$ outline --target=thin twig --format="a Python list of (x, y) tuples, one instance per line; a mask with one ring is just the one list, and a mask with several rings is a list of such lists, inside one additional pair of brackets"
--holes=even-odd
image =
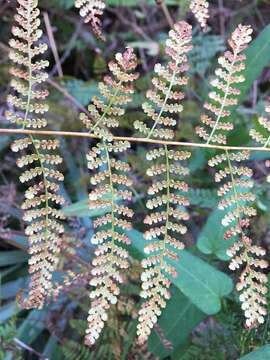
[[(83, 24), (83, 20), (82, 18), (76, 27), (76, 29), (69, 41), (66, 47), (66, 49), (60, 59), (60, 64), (62, 65), (66, 60), (69, 56), (71, 52), (75, 46), (76, 45), (76, 41), (82, 29)], [(50, 73), (50, 77), (54, 76), (58, 69), (57, 62)]]
[(28, 351), (29, 352), (36, 355), (37, 356), (41, 359), (45, 360), (49, 360), (49, 358), (48, 358), (42, 354), (38, 352), (34, 349), (29, 346), (17, 338), (14, 338), (14, 343), (21, 348)]
[(63, 87), (59, 84), (53, 80), (51, 79), (47, 79), (47, 82), (53, 87), (63, 94), (64, 96), (65, 97), (71, 101), (76, 107), (88, 115), (89, 118), (91, 118), (91, 115), (84, 106), (82, 106), (80, 102), (79, 102)]
[(161, 8), (163, 12), (170, 27), (171, 28), (173, 28), (174, 24), (174, 21), (171, 16), (167, 6), (164, 0), (156, 0), (156, 2)]
[(60, 77), (63, 77), (63, 72), (57, 48), (52, 29), (49, 17), (47, 12), (44, 12), (43, 15), (46, 28), (50, 44), (51, 49), (54, 57), (58, 73)]
[[(155, 139), (135, 137), (115, 136), (111, 140), (118, 141), (126, 141), (138, 143), (147, 143), (164, 145), (185, 147), (198, 148), (218, 149), (231, 151), (232, 150), (240, 151), (244, 150), (262, 152), (270, 152), (270, 148), (263, 147), (241, 146), (218, 145), (203, 143), (182, 142), (176, 141), (170, 141)], [(93, 134), (84, 132), (64, 131), (35, 130), (21, 129), (10, 129), (0, 128), (0, 134), (26, 135), (47, 136), (54, 136), (77, 137), (82, 138), (101, 139), (98, 135)]]

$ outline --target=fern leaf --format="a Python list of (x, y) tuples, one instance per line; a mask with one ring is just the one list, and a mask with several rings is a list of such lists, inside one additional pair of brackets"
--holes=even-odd
[(233, 130), (233, 125), (230, 121), (231, 110), (229, 109), (233, 106), (236, 106), (238, 102), (237, 97), (240, 93), (240, 91), (236, 86), (237, 84), (246, 81), (241, 73), (245, 68), (245, 62), (246, 56), (240, 53), (248, 46), (251, 39), (252, 30), (250, 26), (245, 26), (239, 25), (233, 33), (229, 43), (232, 51), (226, 51), (222, 57), (220, 57), (218, 61), (221, 67), (215, 71), (217, 78), (212, 81), (213, 91), (210, 92), (209, 97), (209, 101), (204, 104), (204, 108), (210, 113), (201, 115), (201, 121), (203, 125), (196, 128), (196, 131), (199, 136), (209, 144), (211, 142), (213, 143), (226, 144), (226, 132)]
[(84, 115), (80, 116), (88, 129), (98, 135), (103, 140), (90, 150), (87, 156), (89, 170), (95, 170), (95, 175), (90, 179), (93, 189), (89, 196), (91, 207), (100, 208), (107, 207), (111, 209), (110, 213), (98, 218), (94, 221), (95, 233), (92, 239), (92, 243), (97, 246), (93, 263), (92, 279), (90, 285), (94, 287), (90, 294), (92, 302), (89, 312), (85, 343), (90, 346), (97, 340), (108, 317), (108, 311), (111, 305), (116, 303), (120, 290), (119, 286), (122, 282), (122, 271), (128, 269), (128, 252), (121, 245), (130, 243), (129, 239), (123, 232), (131, 228), (130, 219), (133, 215), (133, 211), (123, 204), (132, 198), (132, 193), (130, 189), (132, 182), (129, 177), (130, 166), (121, 159), (120, 154), (130, 148), (130, 142), (118, 142), (112, 141), (111, 129), (119, 126), (119, 118), (125, 113), (124, 106), (132, 100), (133, 87), (132, 82), (137, 79), (138, 74), (133, 72), (137, 64), (136, 57), (132, 49), (128, 48), (123, 54), (119, 53), (115, 56), (116, 61), (111, 62), (109, 66), (113, 76), (106, 76), (103, 82), (98, 85), (104, 100), (98, 97), (94, 97), (89, 109), (93, 119), (89, 119)]
[(190, 9), (199, 23), (202, 29), (205, 30), (206, 30), (207, 26), (207, 21), (209, 17), (209, 2), (205, 0), (191, 0), (190, 7)]
[[(29, 298), (24, 300), (23, 305), (28, 308), (32, 307), (41, 308), (52, 289), (52, 273), (57, 264), (57, 256), (60, 250), (61, 234), (64, 230), (58, 219), (65, 219), (59, 208), (64, 202), (63, 198), (57, 194), (59, 188), (58, 181), (63, 181), (63, 176), (58, 170), (54, 170), (52, 166), (61, 164), (62, 158), (53, 152), (60, 146), (58, 140), (37, 140), (31, 136), (14, 141), (11, 149), (15, 152), (24, 150), (30, 152), (17, 159), (17, 165), (21, 168), (26, 168), (19, 179), (23, 183), (36, 181), (36, 185), (30, 185), (25, 194), (26, 199), (22, 205), (24, 212), (24, 220), (30, 224), (26, 228), (26, 233), (29, 237), (29, 252), (31, 256), (29, 262), (30, 284)], [(48, 105), (43, 103), (49, 92), (40, 86), (48, 76), (45, 70), (48, 65), (47, 60), (35, 60), (35, 57), (45, 52), (47, 48), (46, 44), (39, 42), (43, 32), (39, 29), (40, 23), (39, 16), (40, 12), (37, 6), (38, 1), (26, 0), (18, 0), (19, 5), (15, 19), (18, 24), (11, 29), (15, 38), (10, 40), (10, 58), (14, 65), (10, 70), (14, 78), (10, 83), (15, 93), (8, 96), (8, 102), (14, 107), (14, 111), (6, 111), (6, 118), (22, 128), (43, 128), (48, 122), (44, 116), (48, 109)]]
[[(249, 151), (231, 152), (227, 150), (209, 160), (209, 166), (218, 168), (215, 175), (215, 181), (221, 184), (217, 194), (221, 199), (218, 204), (218, 209), (227, 211), (222, 220), (222, 224), (227, 230), (224, 236), (226, 240), (238, 235), (238, 240), (227, 252), (231, 259), (230, 270), (242, 270), (236, 289), (241, 293), (240, 298), (246, 319), (246, 326), (250, 328), (263, 323), (266, 310), (267, 276), (262, 272), (268, 265), (262, 258), (265, 254), (265, 250), (253, 244), (248, 234), (251, 218), (256, 216), (256, 210), (252, 205), (256, 198), (252, 189), (254, 185), (252, 178), (253, 172), (245, 163), (249, 158)], [(202, 115), (201, 119), (205, 126), (197, 128), (197, 133), (208, 143), (217, 143), (226, 144), (227, 140), (226, 132), (233, 130), (233, 123), (224, 120), (231, 115), (231, 107), (236, 106), (238, 101), (237, 97), (240, 93), (235, 84), (246, 80), (240, 72), (245, 69), (245, 56), (241, 54), (251, 40), (252, 29), (248, 26), (239, 25), (229, 41), (232, 51), (226, 52), (224, 56), (219, 59), (221, 66), (216, 72), (218, 79), (214, 80), (212, 84), (217, 91), (210, 92), (210, 101), (204, 105), (211, 115)]]
[[(141, 262), (144, 269), (141, 277), (142, 281), (142, 287), (141, 296), (144, 302), (139, 312), (139, 321), (137, 332), (140, 343), (144, 343), (150, 334), (170, 295), (169, 289), (170, 285), (169, 276), (177, 276), (176, 271), (168, 260), (177, 258), (175, 249), (184, 249), (184, 244), (178, 240), (178, 236), (186, 233), (187, 229), (183, 222), (189, 218), (188, 213), (181, 207), (189, 205), (188, 199), (183, 195), (179, 195), (180, 190), (182, 194), (188, 191), (188, 185), (180, 179), (188, 174), (188, 168), (182, 164), (190, 157), (190, 153), (186, 151), (169, 150), (167, 145), (162, 147), (151, 150), (147, 153), (147, 160), (155, 163), (147, 169), (147, 175), (154, 179), (148, 191), (149, 199), (146, 205), (152, 212), (143, 220), (149, 227), (144, 236), (151, 243), (144, 248), (147, 257)], [(174, 138), (173, 128), (176, 124), (176, 116), (183, 110), (180, 101), (185, 97), (179, 85), (186, 85), (188, 80), (183, 74), (188, 68), (187, 54), (191, 49), (191, 37), (192, 27), (185, 22), (178, 22), (169, 34), (169, 38), (166, 43), (166, 52), (170, 59), (167, 65), (156, 65), (155, 70), (157, 74), (152, 81), (154, 88), (146, 93), (149, 101), (142, 106), (152, 123), (151, 128), (144, 123), (136, 122), (135, 127), (145, 136), (159, 138)]]
[(229, 266), (232, 271), (243, 268), (239, 281), (236, 286), (237, 290), (241, 292), (240, 299), (245, 314), (247, 327), (254, 327), (264, 322), (264, 316), (266, 315), (267, 301), (265, 296), (267, 292), (267, 277), (262, 271), (268, 266), (267, 262), (260, 258), (266, 254), (265, 250), (258, 246), (253, 244), (247, 233), (250, 223), (250, 219), (256, 215), (256, 211), (251, 205), (254, 201), (256, 197), (251, 191), (254, 182), (251, 180), (252, 172), (247, 166), (239, 167), (237, 163), (249, 158), (249, 152), (231, 153), (227, 151), (225, 155), (223, 154), (209, 164), (212, 166), (217, 163), (221, 164), (225, 163), (225, 167), (216, 174), (216, 181), (224, 183), (217, 194), (222, 197), (218, 205), (219, 209), (227, 210), (221, 224), (228, 229), (224, 236), (226, 240), (236, 235), (240, 238), (227, 252), (232, 259)]
[(80, 14), (84, 19), (85, 24), (90, 22), (93, 31), (96, 35), (99, 38), (104, 41), (105, 41), (105, 37), (102, 33), (100, 16), (102, 16), (106, 5), (103, 1), (99, 0), (75, 0), (75, 6), (80, 9)]
[(175, 116), (182, 112), (182, 106), (179, 102), (184, 98), (184, 93), (178, 88), (187, 84), (188, 78), (183, 74), (189, 69), (187, 53), (191, 51), (192, 47), (190, 43), (191, 37), (191, 26), (182, 21), (175, 24), (175, 27), (169, 33), (169, 37), (166, 43), (166, 53), (170, 59), (167, 65), (156, 64), (154, 70), (156, 74), (152, 81), (154, 89), (149, 90), (146, 95), (149, 101), (142, 105), (144, 111), (151, 121), (152, 125), (145, 124), (144, 122), (138, 121), (134, 122), (134, 127), (143, 135), (156, 138), (172, 139), (174, 135), (172, 129), (176, 124)]

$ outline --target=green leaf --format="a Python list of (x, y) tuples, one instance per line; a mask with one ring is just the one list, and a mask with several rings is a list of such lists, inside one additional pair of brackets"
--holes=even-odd
[(197, 189), (190, 188), (187, 195), (191, 205), (194, 205), (199, 206), (205, 208), (215, 208), (217, 205), (218, 200), (217, 195), (215, 190), (209, 189), (203, 189), (195, 188)]
[(50, 359), (54, 359), (55, 360), (60, 359), (59, 355), (57, 354), (59, 353), (58, 340), (55, 336), (51, 335), (43, 351), (43, 355), (46, 357)]
[(266, 345), (264, 346), (263, 346), (257, 350), (254, 351), (248, 354), (243, 357), (242, 357), (238, 360), (265, 360), (270, 359), (270, 345)]
[(166, 307), (159, 319), (158, 323), (165, 337), (172, 345), (173, 349), (166, 349), (162, 343), (159, 336), (157, 334), (154, 330), (148, 341), (148, 347), (149, 351), (155, 354), (160, 358), (163, 358), (170, 355), (174, 350), (186, 343), (187, 340), (194, 327), (198, 325), (206, 316), (185, 296), (176, 288), (174, 286), (171, 290), (172, 296), (168, 302)]
[(36, 339), (42, 332), (45, 328), (45, 323), (44, 323), (46, 316), (47, 315), (45, 310), (32, 310), (24, 321), (23, 321), (18, 330), (18, 338), (22, 341), (29, 345), (35, 341)]
[(3, 322), (4, 322), (10, 318), (16, 313), (17, 309), (15, 301), (13, 302), (12, 302), (0, 307), (0, 323)]
[[(128, 7), (133, 6), (138, 6), (138, 0), (107, 0), (106, 3), (110, 6), (124, 6)], [(167, 5), (179, 5), (179, 0), (167, 0), (165, 1)], [(145, 0), (145, 3), (148, 5), (155, 5), (156, 7), (156, 1), (154, 0)]]
[(253, 83), (260, 74), (265, 67), (268, 66), (270, 59), (270, 25), (267, 25), (264, 29), (258, 36), (251, 44), (247, 50), (244, 52), (247, 57), (246, 64), (246, 69), (242, 72), (246, 80), (239, 86), (238, 86), (241, 91), (241, 94), (239, 98), (239, 103), (246, 99), (245, 98), (247, 94)]
[(235, 238), (228, 240), (224, 240), (224, 236), (226, 229), (220, 224), (224, 216), (224, 211), (218, 210), (214, 210), (208, 218), (206, 223), (202, 229), (199, 235), (197, 242), (197, 246), (199, 250), (203, 253), (207, 255), (216, 255), (219, 259), (224, 260), (228, 260), (229, 258), (226, 253), (226, 250), (235, 242)]
[(72, 217), (74, 216), (79, 217), (83, 217), (88, 216), (92, 218), (93, 217), (97, 217), (105, 214), (110, 211), (110, 208), (94, 209), (90, 209), (89, 206), (89, 201), (88, 199), (84, 199), (64, 208), (63, 209), (63, 213), (68, 217)]
[[(176, 262), (171, 261), (179, 274), (177, 278), (171, 278), (172, 283), (186, 295), (200, 310), (209, 315), (217, 313), (221, 308), (221, 299), (232, 291), (233, 287), (233, 283), (229, 276), (221, 272), (198, 257), (191, 254), (187, 251), (177, 251), (180, 260)], [(141, 259), (144, 255), (143, 249), (146, 244), (143, 234), (135, 230), (131, 230), (126, 232), (132, 241), (131, 252), (134, 257)]]
[[(111, 207), (106, 207), (99, 209), (93, 208), (95, 209), (91, 209), (91, 202), (89, 206), (89, 199), (87, 198), (82, 200), (81, 200), (71, 205), (64, 208), (63, 207), (63, 212), (66, 216), (70, 217), (74, 216), (79, 217), (83, 217), (87, 216), (92, 218), (95, 217), (101, 216), (111, 211)], [(109, 199), (111, 198), (111, 194), (107, 194), (102, 197), (105, 199)], [(120, 202), (120, 198), (116, 198), (116, 202)]]
[(71, 95), (79, 102), (84, 106), (88, 105), (94, 95), (96, 95), (98, 91), (96, 82), (92, 81), (85, 82), (85, 81), (75, 79), (71, 79), (69, 80), (65, 80), (61, 81), (61, 85), (65, 87), (69, 94)]
[(6, 283), (0, 286), (0, 300), (7, 299), (17, 296), (16, 295), (21, 288), (25, 286), (26, 280), (27, 279), (22, 277), (20, 278)]
[(8, 251), (0, 252), (0, 267), (6, 266), (8, 265), (12, 265), (25, 262), (28, 260), (28, 254), (24, 252), (19, 250), (14, 250), (16, 251)]

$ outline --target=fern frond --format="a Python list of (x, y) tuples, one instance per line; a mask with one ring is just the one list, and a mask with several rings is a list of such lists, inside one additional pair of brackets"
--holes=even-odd
[[(209, 166), (218, 168), (215, 175), (215, 181), (222, 184), (218, 191), (218, 196), (222, 198), (217, 205), (219, 209), (226, 212), (222, 220), (222, 226), (228, 229), (224, 236), (225, 240), (237, 236), (239, 240), (228, 250), (228, 254), (231, 258), (230, 270), (243, 269), (236, 289), (241, 292), (240, 299), (245, 314), (247, 327), (253, 327), (264, 322), (264, 316), (266, 312), (266, 300), (265, 296), (267, 289), (266, 285), (267, 277), (261, 272), (268, 264), (260, 258), (266, 253), (263, 249), (254, 245), (248, 235), (250, 219), (256, 215), (256, 210), (252, 205), (256, 198), (252, 189), (254, 185), (252, 178), (253, 172), (244, 162), (249, 159), (249, 151), (233, 152), (226, 151), (209, 160)], [(239, 25), (233, 33), (229, 42), (232, 51), (228, 51), (218, 60), (222, 67), (217, 70), (215, 74), (219, 77), (211, 84), (220, 92), (212, 91), (209, 96), (211, 101), (207, 102), (204, 107), (213, 115), (202, 115), (201, 119), (205, 127), (197, 127), (197, 133), (208, 143), (216, 143), (227, 144), (227, 132), (233, 129), (233, 124), (225, 119), (231, 116), (231, 107), (236, 106), (238, 102), (237, 96), (241, 93), (234, 84), (245, 81), (241, 71), (245, 69), (245, 55), (241, 54), (251, 40), (252, 30), (250, 26)]]
[[(144, 269), (141, 277), (142, 281), (141, 297), (145, 300), (139, 312), (139, 321), (137, 332), (140, 343), (144, 343), (150, 334), (170, 296), (169, 288), (170, 284), (169, 278), (177, 276), (176, 270), (169, 260), (177, 260), (177, 251), (184, 249), (184, 244), (179, 241), (179, 236), (185, 234), (187, 229), (183, 222), (190, 217), (184, 207), (190, 203), (184, 194), (188, 191), (188, 185), (180, 179), (189, 173), (188, 168), (181, 164), (192, 155), (186, 151), (169, 150), (167, 145), (159, 148), (155, 148), (147, 153), (147, 160), (155, 162), (147, 169), (147, 175), (154, 179), (148, 191), (149, 199), (146, 205), (152, 212), (143, 220), (149, 227), (144, 236), (151, 243), (144, 248), (147, 257), (141, 262)], [(185, 97), (179, 85), (185, 85), (188, 80), (182, 73), (188, 69), (187, 53), (192, 49), (191, 43), (192, 27), (184, 22), (178, 22), (169, 34), (169, 38), (166, 43), (167, 45), (166, 52), (170, 59), (167, 65), (157, 65), (155, 69), (158, 76), (153, 79), (154, 90), (148, 91), (147, 96), (151, 102), (143, 105), (144, 110), (152, 121), (152, 128), (148, 127), (146, 124), (137, 122), (134, 126), (141, 132), (149, 137), (162, 138), (174, 138), (173, 128), (177, 121), (173, 116), (177, 115), (183, 110), (180, 101)]]
[(84, 115), (80, 116), (88, 129), (97, 134), (103, 140), (90, 150), (87, 156), (89, 169), (96, 172), (91, 179), (93, 189), (89, 196), (90, 206), (98, 209), (109, 208), (111, 212), (94, 220), (95, 233), (92, 239), (92, 243), (97, 246), (93, 263), (92, 278), (90, 285), (94, 287), (90, 294), (92, 302), (89, 312), (85, 343), (90, 346), (97, 340), (108, 317), (108, 311), (111, 305), (116, 303), (120, 290), (119, 286), (122, 282), (122, 271), (128, 269), (128, 252), (123, 248), (123, 244), (129, 244), (131, 240), (123, 233), (131, 227), (130, 219), (134, 214), (125, 204), (127, 200), (131, 200), (132, 196), (130, 189), (132, 182), (129, 177), (130, 166), (121, 159), (120, 154), (130, 148), (130, 142), (111, 142), (111, 129), (119, 126), (119, 118), (126, 112), (123, 106), (132, 101), (133, 86), (132, 82), (137, 79), (138, 74), (134, 72), (137, 62), (133, 49), (129, 48), (122, 54), (118, 53), (115, 57), (116, 61), (111, 62), (109, 67), (114, 76), (106, 76), (103, 83), (98, 84), (101, 94), (105, 100), (97, 97), (93, 97), (93, 103), (88, 107), (92, 117), (91, 121)]
[[(31, 137), (16, 140), (12, 145), (12, 150), (16, 152), (24, 150), (28, 152), (20, 157), (17, 161), (18, 168), (27, 168), (20, 177), (21, 183), (36, 182), (25, 191), (26, 198), (22, 206), (24, 213), (23, 219), (30, 224), (26, 228), (26, 233), (29, 238), (29, 252), (31, 256), (29, 261), (30, 283), (29, 297), (24, 301), (23, 305), (28, 308), (33, 307), (41, 308), (52, 290), (52, 273), (56, 266), (58, 253), (60, 249), (61, 237), (60, 235), (64, 230), (58, 219), (65, 219), (59, 208), (65, 201), (57, 192), (59, 188), (58, 181), (63, 181), (63, 176), (58, 170), (54, 170), (52, 166), (61, 164), (62, 158), (54, 152), (60, 144), (57, 140), (38, 140)], [(45, 70), (48, 65), (48, 61), (34, 59), (39, 55), (44, 53), (47, 49), (47, 45), (40, 42), (42, 32), (39, 28), (40, 24), (38, 2), (31, 0), (18, 0), (19, 5), (15, 19), (18, 25), (12, 27), (12, 32), (16, 39), (10, 39), (10, 58), (14, 64), (10, 71), (14, 78), (11, 82), (14, 94), (8, 96), (8, 102), (14, 107), (14, 111), (6, 111), (7, 119), (23, 128), (40, 128), (46, 126), (47, 121), (44, 115), (48, 109), (48, 105), (41, 102), (48, 96), (48, 91), (41, 88), (40, 84), (46, 80), (48, 76)]]
[(241, 293), (240, 298), (246, 319), (246, 326), (250, 328), (263, 323), (267, 310), (267, 302), (266, 298), (267, 288), (267, 277), (262, 271), (268, 266), (267, 262), (261, 259), (265, 254), (265, 250), (258, 246), (253, 244), (247, 233), (250, 223), (250, 219), (256, 215), (256, 210), (250, 205), (255, 201), (256, 197), (251, 191), (254, 182), (251, 180), (252, 172), (247, 166), (238, 166), (238, 162), (249, 159), (249, 152), (229, 153), (227, 150), (226, 153), (211, 160), (209, 165), (225, 164), (223, 169), (216, 173), (216, 181), (219, 182), (223, 181), (224, 183), (217, 194), (222, 197), (218, 205), (219, 209), (227, 211), (222, 221), (222, 225), (228, 229), (223, 237), (227, 240), (235, 236), (239, 238), (226, 253), (232, 258), (229, 267), (232, 271), (242, 269), (239, 281), (235, 287)]
[(172, 139), (174, 135), (172, 129), (177, 122), (175, 117), (181, 112), (183, 108), (180, 102), (184, 97), (184, 94), (179, 87), (187, 84), (188, 79), (184, 74), (189, 68), (187, 54), (192, 48), (191, 41), (192, 34), (191, 33), (192, 29), (190, 25), (183, 21), (179, 21), (169, 33), (169, 37), (166, 42), (166, 49), (165, 51), (169, 58), (169, 61), (166, 65), (156, 64), (154, 70), (157, 75), (152, 79), (153, 89), (149, 90), (146, 95), (149, 101), (142, 104), (144, 111), (153, 124), (149, 125), (138, 120), (134, 124), (135, 129), (139, 131), (142, 135), (155, 138)]
[(199, 23), (202, 29), (205, 30), (206, 30), (207, 26), (207, 21), (209, 17), (209, 2), (205, 0), (191, 0), (190, 7), (190, 9)]
[(79, 8), (81, 17), (84, 18), (84, 22), (86, 23), (90, 23), (91, 26), (93, 31), (96, 35), (99, 38), (104, 41), (105, 41), (105, 37), (102, 33), (102, 29), (101, 28), (102, 24), (100, 18), (103, 14), (104, 10), (106, 6), (104, 2), (105, 1), (97, 0), (75, 0), (75, 7)]
[(116, 128), (119, 126), (119, 122), (118, 118), (125, 114), (124, 106), (130, 102), (133, 91), (132, 82), (138, 78), (138, 73), (134, 73), (132, 72), (136, 66), (136, 56), (131, 48), (127, 48), (124, 54), (120, 53), (116, 54), (116, 61), (111, 61), (109, 64), (109, 69), (112, 73), (112, 75), (105, 76), (104, 81), (99, 83), (99, 90), (102, 96), (102, 97), (93, 96), (92, 100), (92, 104), (89, 105), (88, 109), (91, 115), (91, 119), (88, 118), (86, 114), (81, 114), (81, 119), (88, 130), (105, 140), (111, 141), (111, 133), (110, 129)]
[(233, 125), (230, 121), (231, 112), (230, 108), (237, 105), (238, 101), (237, 97), (240, 93), (240, 91), (236, 86), (237, 84), (246, 81), (241, 73), (245, 68), (245, 62), (246, 56), (241, 53), (248, 45), (251, 40), (252, 28), (248, 26), (239, 25), (230, 38), (229, 43), (231, 50), (224, 53), (224, 56), (220, 57), (218, 61), (221, 67), (220, 67), (215, 71), (217, 78), (212, 81), (213, 91), (210, 92), (208, 101), (203, 105), (209, 114), (203, 114), (201, 117), (202, 126), (198, 126), (196, 129), (197, 134), (208, 143), (213, 143), (226, 144), (226, 132), (227, 132), (233, 129)]

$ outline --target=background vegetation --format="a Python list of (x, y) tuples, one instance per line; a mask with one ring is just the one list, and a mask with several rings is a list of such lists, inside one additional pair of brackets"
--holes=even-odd
[[(66, 225), (69, 236), (65, 236), (59, 270), (54, 281), (60, 282), (65, 278), (66, 286), (55, 301), (42, 310), (22, 311), (18, 306), (18, 296), (27, 286), (27, 240), (25, 236), (20, 207), (23, 197), (23, 187), (18, 183), (19, 171), (9, 147), (12, 140), (11, 136), (0, 136), (0, 302), (0, 359), (68, 359), (84, 360), (114, 359), (233, 360), (270, 360), (270, 320), (256, 330), (243, 329), (243, 318), (237, 296), (233, 289), (233, 277), (228, 271), (226, 250), (229, 244), (223, 240), (223, 231), (220, 225), (221, 212), (216, 209), (217, 198), (206, 162), (214, 153), (210, 151), (194, 150), (191, 162), (190, 195), (192, 219), (189, 223), (189, 232), (185, 240), (188, 246), (178, 265), (180, 277), (174, 282), (173, 295), (146, 347), (138, 347), (135, 342), (136, 319), (139, 302), (140, 260), (144, 243), (142, 221), (146, 212), (144, 201), (148, 180), (145, 175), (145, 148), (141, 145), (133, 146), (127, 157), (133, 167), (132, 171), (136, 230), (131, 231), (133, 260), (131, 270), (127, 275), (120, 301), (111, 312), (108, 324), (96, 346), (90, 350), (82, 344), (89, 304), (87, 284), (90, 276), (90, 267), (93, 248), (90, 244), (92, 232), (92, 219), (98, 214), (88, 209), (89, 176), (84, 155), (89, 147), (89, 140), (61, 139), (61, 149), (64, 160), (63, 170), (67, 178), (61, 191), (68, 203), (64, 210), (68, 218)], [(149, 86), (154, 64), (164, 58), (164, 41), (169, 27), (162, 11), (153, 0), (109, 0), (103, 20), (106, 43), (102, 43), (93, 36), (90, 27), (84, 24), (70, 0), (40, 0), (40, 7), (43, 14), (47, 13), (50, 21), (48, 29), (53, 32), (61, 66), (56, 66), (53, 52), (49, 52), (50, 70), (49, 125), (51, 129), (82, 131), (79, 113), (97, 91), (97, 83), (107, 71), (107, 64), (116, 52), (128, 45), (135, 47), (139, 57), (141, 78), (137, 83), (137, 96), (129, 108), (123, 124), (123, 135), (132, 134), (132, 122), (143, 116), (140, 106), (146, 90)], [(168, 7), (173, 19), (187, 19), (194, 24), (194, 49), (191, 56), (191, 77), (180, 128), (177, 133), (177, 140), (196, 141), (194, 126), (198, 124), (199, 115), (208, 90), (218, 54), (224, 50), (228, 34), (241, 22), (253, 25), (256, 39), (247, 52), (248, 64), (245, 76), (247, 80), (242, 87), (241, 103), (234, 115), (237, 129), (230, 137), (230, 145), (250, 144), (248, 132), (269, 94), (270, 32), (270, 2), (261, 0), (219, 0), (211, 1), (209, 31), (202, 33), (188, 10), (189, 0), (167, 0)], [(252, 237), (269, 252), (270, 241), (269, 222), (269, 185), (264, 181), (270, 169), (265, 169), (266, 154), (252, 154), (252, 164), (256, 179), (257, 207), (259, 215), (252, 225)], [(1, 127), (9, 127), (4, 117), (9, 84), (7, 46), (17, 1), (0, 1), (0, 115)], [(45, 29), (45, 39), (53, 49)], [(72, 285), (68, 280), (79, 274)]]

